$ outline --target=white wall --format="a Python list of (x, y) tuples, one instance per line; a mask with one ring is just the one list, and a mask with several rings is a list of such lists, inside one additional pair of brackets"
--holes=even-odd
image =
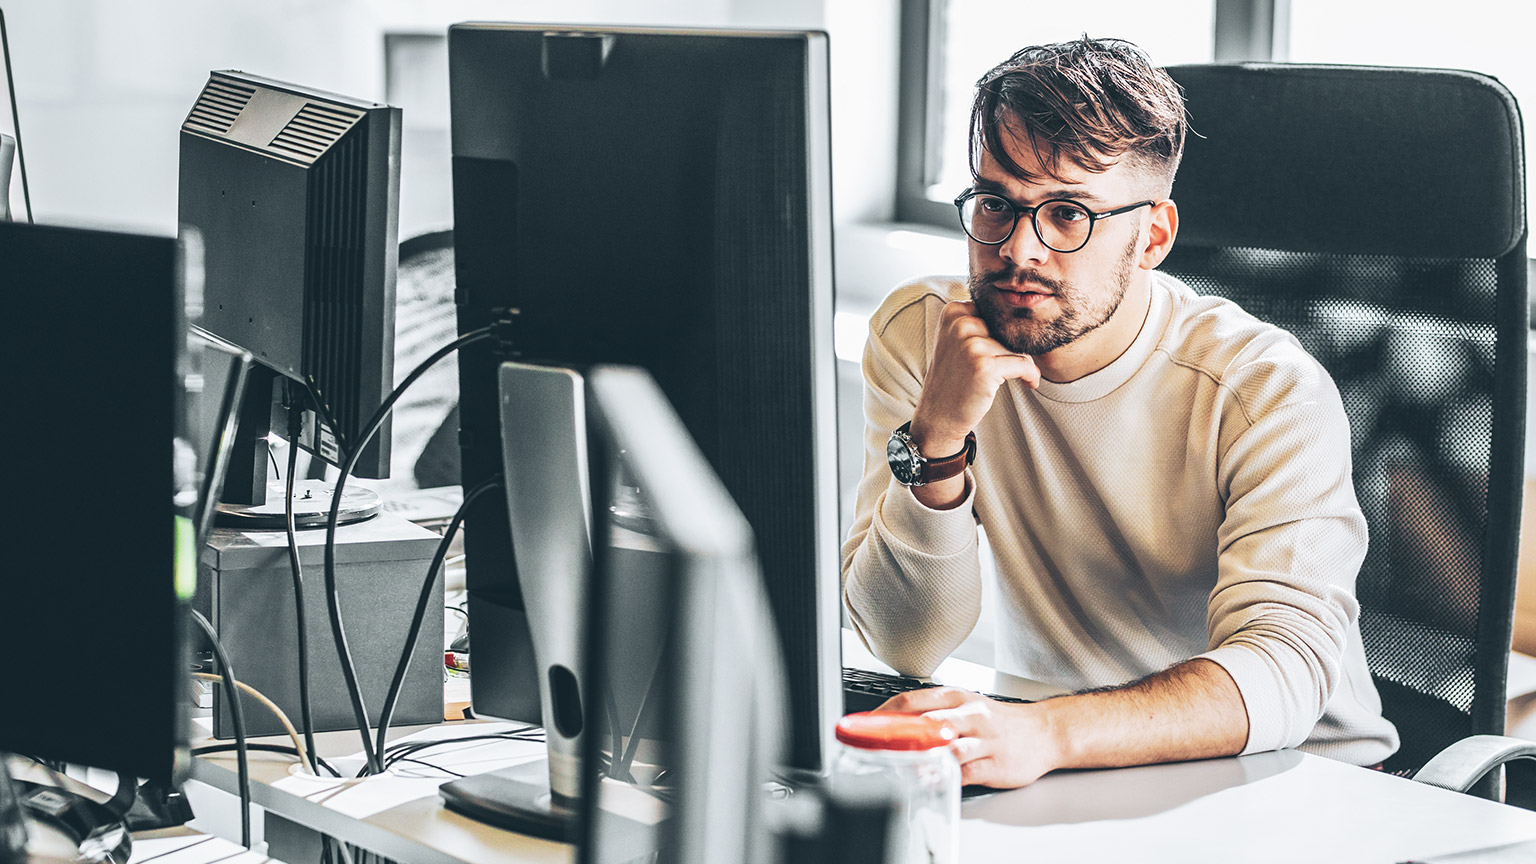
[[(398, 52), (392, 88), (386, 93), (385, 34), (441, 34), (451, 22), (470, 20), (819, 29), (829, 32), (838, 288), (845, 357), (858, 357), (863, 321), (892, 285), (925, 272), (961, 272), (966, 264), (958, 233), (892, 231), (896, 161), (898, 0), (301, 0), (2, 0), (8, 23), (33, 203), (38, 221), (175, 233), (179, 127), (211, 70), (232, 68), (402, 106), (401, 238), (451, 224), (446, 62), (428, 40)], [(859, 382), (856, 362), (843, 362), (844, 477), (850, 480), (858, 468)]]
[(177, 130), (211, 69), (233, 68), (380, 101), (385, 99), (383, 37), (386, 32), (441, 33), (450, 22), (475, 19), (620, 24), (817, 28), (831, 31), (835, 123), (836, 203), (839, 221), (889, 219), (894, 171), (896, 0), (553, 0), (428, 2), (401, 0), (9, 0), (4, 4), (9, 27), (33, 203), (39, 221), (108, 226), (169, 233), (175, 230)]

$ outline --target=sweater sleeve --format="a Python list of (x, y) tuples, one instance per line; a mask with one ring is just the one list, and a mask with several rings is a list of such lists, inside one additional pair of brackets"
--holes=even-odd
[(1218, 579), (1208, 601), (1209, 652), (1200, 655), (1221, 665), (1233, 678), (1244, 700), (1249, 720), (1249, 735), (1244, 754), (1296, 746), (1306, 740), (1339, 684), (1346, 644), (1359, 616), (1354, 584), (1367, 548), (1366, 524), (1353, 491), (1349, 425), (1332, 380), (1316, 364), (1291, 364), (1287, 370), (1269, 369), (1233, 389), (1246, 424), (1223, 449), (1217, 480), (1226, 499), (1226, 514), (1218, 534)]
[(967, 499), (958, 507), (943, 512), (927, 508), (891, 476), (884, 451), (891, 431), (911, 419), (927, 368), (933, 334), (946, 298), (936, 291), (913, 283), (896, 290), (873, 318), (863, 358), (865, 428), (863, 473), (858, 487), (855, 517), (842, 552), (843, 598), (855, 631), (874, 654), (902, 674), (927, 677), (972, 631), (980, 614), (981, 584), (973, 509), (974, 477), (967, 471)]

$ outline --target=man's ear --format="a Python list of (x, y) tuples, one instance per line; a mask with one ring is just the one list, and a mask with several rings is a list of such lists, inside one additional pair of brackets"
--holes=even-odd
[(1151, 218), (1146, 242), (1142, 248), (1137, 265), (1142, 269), (1150, 270), (1158, 267), (1171, 251), (1178, 229), (1178, 213), (1176, 203), (1170, 199), (1164, 199), (1151, 206)]

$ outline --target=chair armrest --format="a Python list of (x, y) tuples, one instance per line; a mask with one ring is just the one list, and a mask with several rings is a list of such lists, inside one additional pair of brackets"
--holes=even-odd
[(1536, 742), (1503, 736), (1489, 735), (1474, 735), (1458, 741), (1441, 751), (1413, 775), (1412, 780), (1459, 792), (1466, 792), (1490, 771), (1511, 761), (1523, 758), (1536, 760)]

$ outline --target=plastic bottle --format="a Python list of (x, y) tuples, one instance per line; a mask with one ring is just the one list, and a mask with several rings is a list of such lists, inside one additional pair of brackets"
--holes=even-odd
[(841, 744), (834, 763), (832, 780), (880, 775), (901, 792), (904, 802), (903, 830), (895, 832), (900, 851), (889, 860), (915, 864), (953, 864), (958, 861), (958, 831), (960, 816), (960, 766), (947, 746), (959, 736), (950, 725), (923, 715), (888, 712), (862, 712), (844, 716), (836, 726), (836, 735)]

